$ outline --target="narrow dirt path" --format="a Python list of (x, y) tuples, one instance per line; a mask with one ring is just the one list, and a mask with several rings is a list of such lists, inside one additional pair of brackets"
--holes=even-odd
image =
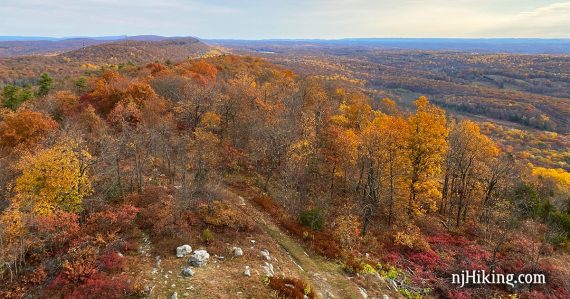
[(293, 261), (300, 269), (304, 275), (316, 288), (321, 298), (362, 298), (356, 286), (346, 276), (342, 274), (341, 266), (336, 263), (328, 261), (321, 257), (309, 255), (301, 245), (290, 237), (285, 234), (277, 227), (273, 224), (261, 224), (264, 231), (272, 237), (289, 255)]
[(247, 194), (240, 195), (235, 193), (234, 191), (228, 190), (228, 192), (234, 193), (239, 199), (240, 208), (245, 209), (246, 211), (274, 241), (280, 245), (283, 250), (287, 253), (293, 262), (299, 269), (302, 276), (313, 285), (318, 293), (320, 298), (328, 299), (329, 298), (356, 299), (365, 298), (359, 290), (357, 285), (351, 281), (349, 277), (344, 274), (339, 264), (328, 260), (318, 255), (311, 254), (297, 241), (282, 231), (273, 220), (273, 219), (254, 203), (250, 201)]

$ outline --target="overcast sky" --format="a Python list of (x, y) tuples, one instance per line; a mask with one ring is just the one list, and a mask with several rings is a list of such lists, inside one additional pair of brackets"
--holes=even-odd
[(528, 0), (285, 0), (278, 1), (262, 0), (216, 0), (210, 1), (194, 0), (0, 0), (0, 35), (37, 36), (87, 36), (152, 34), (170, 36), (195, 36), (203, 38), (227, 38), (250, 39), (279, 38), (334, 38), (357, 37), (509, 37), (570, 38), (570, 1)]

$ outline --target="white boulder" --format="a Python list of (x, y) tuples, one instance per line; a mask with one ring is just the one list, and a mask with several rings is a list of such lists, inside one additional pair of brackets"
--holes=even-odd
[(176, 256), (179, 258), (181, 258), (188, 254), (190, 254), (192, 251), (192, 249), (190, 245), (186, 244), (181, 246), (180, 246), (176, 248)]

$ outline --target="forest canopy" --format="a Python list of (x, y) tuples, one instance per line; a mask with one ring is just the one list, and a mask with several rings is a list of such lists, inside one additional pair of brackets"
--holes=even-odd
[[(302, 76), (256, 57), (220, 55), (208, 58), (102, 68), (89, 75), (54, 80), (47, 74), (41, 76), (37, 85), (4, 87), (0, 117), (0, 281), (0, 297), (36, 296), (82, 298), (92, 291), (112, 299), (145, 294), (141, 286), (134, 283), (121, 261), (135, 252), (146, 234), (154, 241), (176, 243), (187, 231), (198, 230), (206, 247), (224, 230), (246, 234), (252, 226), (219, 193), (220, 187), (257, 193), (252, 199), (288, 232), (314, 252), (342, 264), (349, 275), (377, 273), (398, 282), (397, 290), (404, 296), (484, 297), (517, 293), (527, 297), (570, 297), (567, 262), (570, 236), (570, 180), (567, 170), (534, 166), (517, 159), (513, 152), (495, 142), (477, 122), (452, 114), (425, 96), (418, 96), (412, 108), (398, 106), (392, 99), (374, 97), (357, 86), (348, 86), (310, 76)], [(505, 272), (547, 273), (550, 283), (513, 290), (503, 286), (459, 289), (449, 283), (449, 277), (463, 269), (484, 269)]]

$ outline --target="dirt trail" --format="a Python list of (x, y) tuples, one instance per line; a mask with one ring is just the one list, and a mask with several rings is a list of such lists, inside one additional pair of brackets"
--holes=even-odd
[[(242, 233), (236, 238), (222, 239), (216, 244), (207, 245), (201, 244), (194, 239), (187, 240), (194, 249), (207, 249), (211, 256), (210, 261), (205, 267), (195, 268), (195, 274), (189, 278), (182, 277), (181, 270), (188, 265), (187, 258), (176, 258), (172, 251), (163, 252), (160, 265), (156, 264), (155, 256), (150, 253), (154, 245), (146, 237), (141, 255), (131, 257), (131, 275), (135, 276), (135, 281), (149, 290), (147, 298), (170, 298), (175, 291), (179, 298), (222, 299), (277, 298), (275, 293), (266, 286), (264, 276), (264, 257), (260, 254), (262, 250), (269, 250), (271, 258), (270, 262), (274, 268), (275, 275), (293, 278), (300, 278), (309, 283), (320, 299), (356, 299), (367, 298), (365, 292), (357, 284), (362, 278), (350, 278), (343, 271), (340, 264), (308, 251), (301, 242), (287, 234), (272, 217), (252, 200), (259, 190), (239, 190), (220, 186), (220, 191), (225, 193), (225, 200), (238, 210), (243, 217), (247, 217), (256, 222), (259, 229), (251, 232)], [(377, 291), (375, 298), (380, 299), (384, 293), (393, 298), (401, 298), (392, 292), (385, 286), (379, 285), (372, 288)], [(232, 246), (240, 246), (244, 253), (242, 257), (235, 258), (230, 255)], [(251, 267), (251, 277), (243, 276), (245, 266)]]
[(328, 260), (320, 256), (309, 253), (301, 244), (281, 230), (268, 214), (263, 211), (255, 203), (251, 202), (246, 194), (240, 195), (231, 190), (239, 199), (240, 208), (244, 209), (277, 244), (285, 251), (292, 261), (299, 269), (300, 274), (316, 288), (320, 298), (334, 298), (359, 299), (364, 297), (359, 290), (357, 285), (351, 281), (349, 277), (344, 274), (339, 264)]

